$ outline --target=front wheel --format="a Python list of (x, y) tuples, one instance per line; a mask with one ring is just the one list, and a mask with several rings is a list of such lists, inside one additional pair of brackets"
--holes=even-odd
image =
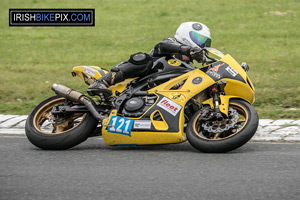
[(199, 119), (203, 112), (203, 109), (194, 114), (189, 123), (187, 129), (187, 138), (190, 144), (195, 148), (200, 151), (208, 153), (222, 153), (230, 151), (239, 148), (251, 139), (255, 133), (257, 129), (259, 120), (257, 113), (253, 107), (247, 102), (242, 100), (235, 99), (230, 101), (229, 106), (229, 111), (228, 118), (222, 120), (210, 121), (204, 121)]
[(71, 115), (59, 116), (54, 116), (50, 113), (54, 106), (64, 104), (66, 101), (66, 99), (58, 96), (54, 96), (49, 98), (37, 105), (28, 117), (26, 122), (25, 129), (26, 135), (30, 142), (36, 146), (42, 149), (53, 150), (58, 150), (67, 149), (73, 147), (86, 140), (96, 127), (98, 123), (96, 119), (90, 114), (84, 113), (76, 113)]

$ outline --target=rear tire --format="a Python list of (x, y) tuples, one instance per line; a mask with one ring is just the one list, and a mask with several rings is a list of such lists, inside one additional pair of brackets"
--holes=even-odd
[(208, 137), (209, 134), (206, 134), (198, 120), (202, 113), (202, 109), (196, 113), (195, 113), (189, 122), (187, 129), (187, 139), (192, 146), (196, 149), (202, 152), (211, 153), (224, 153), (239, 148), (251, 139), (255, 133), (257, 129), (259, 121), (257, 113), (253, 107), (247, 102), (242, 100), (235, 99), (230, 101), (229, 106), (237, 111), (239, 116), (237, 123), (238, 128), (233, 128), (223, 133), (215, 133), (219, 136), (212, 137)]
[(30, 142), (37, 147), (42, 149), (53, 150), (62, 150), (70, 148), (75, 146), (86, 140), (96, 127), (98, 122), (91, 114), (87, 113), (80, 113), (65, 117), (59, 118), (59, 123), (50, 124), (49, 120), (52, 117), (50, 112), (55, 105), (65, 103), (65, 98), (53, 96), (40, 103), (39, 105), (35, 107), (28, 117), (26, 122), (25, 129), (26, 135)]

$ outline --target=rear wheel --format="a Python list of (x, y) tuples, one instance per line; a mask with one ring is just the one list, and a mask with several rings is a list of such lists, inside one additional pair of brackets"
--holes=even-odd
[(84, 113), (76, 113), (71, 115), (59, 116), (54, 116), (50, 113), (54, 106), (58, 105), (62, 105), (67, 99), (58, 96), (54, 96), (47, 99), (34, 108), (34, 109), (28, 117), (26, 122), (25, 129), (27, 137), (31, 143), (40, 148), (45, 149), (53, 150), (66, 149), (73, 147), (86, 140), (96, 127), (98, 123), (96, 119), (90, 114)]
[(236, 149), (240, 147), (250, 140), (256, 132), (258, 125), (258, 117), (257, 113), (251, 105), (247, 102), (240, 100), (235, 99), (230, 101), (228, 118), (221, 120), (212, 121), (208, 121), (202, 122), (199, 118), (203, 112), (203, 109), (194, 114), (189, 123), (187, 129), (187, 138), (189, 142), (193, 147), (202, 152), (219, 153), (227, 152)]

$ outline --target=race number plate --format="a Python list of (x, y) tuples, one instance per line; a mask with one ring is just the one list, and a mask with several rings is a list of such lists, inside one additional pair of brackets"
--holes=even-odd
[(112, 116), (109, 122), (108, 132), (120, 134), (129, 136), (130, 138), (131, 136), (131, 130), (134, 120), (126, 118), (114, 116)]

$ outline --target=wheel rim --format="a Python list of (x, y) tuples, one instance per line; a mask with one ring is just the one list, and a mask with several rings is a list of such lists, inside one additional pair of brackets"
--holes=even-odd
[(238, 112), (238, 120), (235, 127), (230, 129), (227, 131), (218, 133), (214, 133), (212, 137), (210, 133), (206, 134), (203, 132), (203, 129), (198, 119), (202, 113), (202, 112), (197, 115), (193, 122), (193, 129), (197, 136), (205, 140), (209, 140), (213, 141), (224, 140), (234, 136), (235, 135), (242, 131), (245, 126), (248, 122), (249, 118), (249, 115), (247, 109), (243, 106), (239, 104), (234, 102), (230, 102), (229, 108), (230, 107), (234, 109)]
[(55, 135), (64, 133), (71, 130), (75, 128), (82, 123), (83, 119), (87, 116), (83, 113), (78, 113), (68, 116), (64, 118), (59, 118), (59, 122), (50, 122), (53, 121), (54, 117), (51, 113), (52, 108), (56, 105), (59, 105), (64, 103), (65, 102), (65, 98), (57, 98), (47, 103), (40, 108), (38, 110), (35, 115), (33, 119), (33, 124), (36, 130), (43, 134), (50, 135)]

